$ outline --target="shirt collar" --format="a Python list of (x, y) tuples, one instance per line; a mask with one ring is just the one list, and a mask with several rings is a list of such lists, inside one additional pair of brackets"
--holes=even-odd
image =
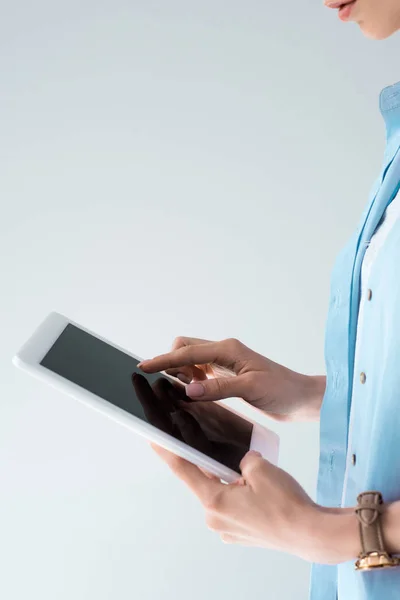
[(400, 134), (400, 81), (383, 89), (380, 95), (380, 110), (386, 125), (388, 140), (395, 134), (396, 136)]

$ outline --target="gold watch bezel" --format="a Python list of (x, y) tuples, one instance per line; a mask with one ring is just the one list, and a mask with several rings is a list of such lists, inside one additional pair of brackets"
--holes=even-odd
[(372, 552), (365, 555), (361, 555), (358, 559), (355, 564), (355, 570), (361, 570), (365, 571), (378, 568), (389, 568), (397, 566), (400, 566), (400, 559), (391, 556), (385, 552)]

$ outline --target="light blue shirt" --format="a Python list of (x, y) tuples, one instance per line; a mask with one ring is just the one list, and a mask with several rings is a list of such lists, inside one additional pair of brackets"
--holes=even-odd
[[(357, 495), (363, 491), (376, 490), (382, 492), (385, 503), (400, 500), (400, 219), (394, 224), (369, 272), (368, 287), (372, 292), (371, 300), (365, 302), (362, 324), (362, 344), (357, 349), (357, 362), (355, 351), (360, 295), (360, 277), (363, 258), (367, 247), (387, 207), (400, 190), (400, 82), (383, 90), (380, 96), (380, 109), (386, 125), (387, 141), (381, 172), (374, 184), (358, 227), (338, 256), (332, 273), (329, 309), (326, 325), (325, 354), (327, 384), (321, 411), (320, 436), (320, 460), (317, 501), (320, 505), (331, 507), (354, 507), (357, 503)], [(316, 565), (312, 566), (310, 600), (400, 600), (400, 567), (366, 572), (355, 572), (353, 560), (336, 566)], [(352, 417), (352, 431), (349, 439), (350, 410)], [(346, 488), (344, 481), (347, 466)]]

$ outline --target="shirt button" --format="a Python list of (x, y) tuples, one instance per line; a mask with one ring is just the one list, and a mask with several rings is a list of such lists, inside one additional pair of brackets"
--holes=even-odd
[(367, 294), (367, 299), (370, 301), (372, 298), (372, 290), (370, 289), (368, 289)]
[(366, 374), (363, 372), (361, 372), (360, 376), (360, 380), (362, 384), (365, 384), (366, 380)]
[(352, 457), (352, 465), (355, 466), (356, 464), (356, 454), (353, 454)]

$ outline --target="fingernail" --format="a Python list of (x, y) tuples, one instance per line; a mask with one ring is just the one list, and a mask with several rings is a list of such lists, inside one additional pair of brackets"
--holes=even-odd
[(142, 361), (139, 363), (137, 365), (138, 368), (143, 368), (141, 367), (149, 362), (148, 360), (143, 360), (145, 361)]
[(258, 457), (262, 457), (262, 454), (261, 453), (257, 451), (252, 450), (248, 452), (248, 455), (250, 455)]
[(203, 396), (205, 394), (205, 390), (204, 386), (200, 383), (192, 383), (188, 385), (185, 387), (186, 393), (189, 397), (195, 398)]
[(189, 377), (182, 373), (178, 373), (176, 377), (185, 384), (190, 384), (191, 380)]

